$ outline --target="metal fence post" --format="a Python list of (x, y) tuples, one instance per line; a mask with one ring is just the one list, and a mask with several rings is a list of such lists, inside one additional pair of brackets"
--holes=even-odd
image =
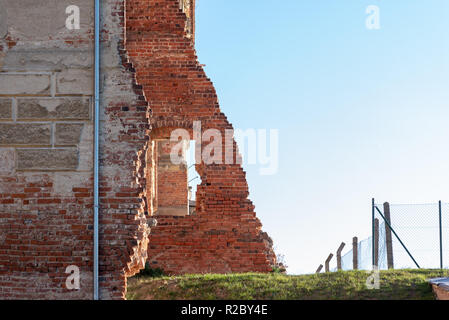
[(330, 272), (329, 264), (333, 256), (332, 252), (328, 257), (325, 262), (325, 272)]
[(386, 234), (387, 257), (387, 261), (388, 269), (394, 269), (393, 250), (392, 239), (392, 235), (390, 226), (392, 225), (391, 223), (390, 206), (388, 202), (385, 202), (383, 206), (384, 208), (384, 215), (387, 223), (385, 224)]
[(355, 237), (353, 239), (353, 270), (358, 270), (358, 239), (359, 238)]
[(439, 230), (440, 248), (440, 268), (443, 269), (443, 247), (442, 230), (442, 203), (443, 202), (439, 201)]
[(374, 268), (379, 267), (379, 219), (375, 218), (377, 219), (374, 219)]
[(344, 247), (345, 247), (345, 243), (343, 242), (342, 242), (337, 251), (337, 270), (342, 270), (341, 255), (341, 253)]
[(376, 207), (376, 209), (381, 217), (383, 218), (388, 227), (394, 234), (398, 240), (401, 245), (418, 268), (420, 269), (420, 267), (410, 252), (402, 241), (392, 227), (388, 221), (385, 217), (383, 213)]

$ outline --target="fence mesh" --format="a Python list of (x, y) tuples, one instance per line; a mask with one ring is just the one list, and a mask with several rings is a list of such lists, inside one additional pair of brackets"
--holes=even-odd
[[(421, 268), (440, 268), (440, 211), (438, 202), (433, 204), (418, 204), (412, 205), (408, 204), (396, 205), (390, 205), (391, 221), (391, 225), (410, 253)], [(449, 268), (449, 204), (442, 202), (441, 209), (441, 224), (443, 268)], [(393, 256), (394, 268), (398, 269), (407, 268), (418, 268), (396, 237), (393, 236)], [(379, 209), (383, 212), (383, 206), (378, 205)]]
[[(390, 212), (391, 226), (420, 267), (432, 269), (440, 268), (440, 257), (443, 256), (443, 268), (449, 268), (449, 203), (441, 203), (441, 216), (442, 256), (440, 253), (440, 210), (438, 202), (431, 204), (393, 204), (389, 206)], [(393, 264), (395, 269), (418, 268), (412, 259), (393, 232), (391, 232), (392, 242)], [(379, 221), (378, 265), (379, 269), (384, 270), (388, 268), (387, 259), (387, 245), (386, 236), (388, 227), (380, 214), (376, 211), (375, 216)], [(363, 270), (371, 270), (373, 262), (372, 256), (373, 252), (372, 247), (373, 240), (371, 236), (358, 242), (358, 269)], [(342, 256), (342, 270), (353, 270), (353, 250), (351, 249)], [(376, 204), (379, 210), (385, 217), (384, 204)]]
[(443, 254), (443, 264), (445, 268), (449, 268), (449, 203), (443, 203), (442, 206), (442, 232)]
[[(358, 250), (358, 269), (363, 270), (372, 270), (372, 237), (369, 237), (360, 241), (359, 241), (357, 246)], [(387, 269), (387, 255), (386, 246), (385, 227), (385, 223), (380, 223), (379, 230), (379, 269)], [(353, 270), (353, 251), (352, 249), (342, 256), (342, 270)]]
[[(424, 204), (420, 205), (390, 205), (391, 219), (391, 225), (421, 268), (440, 268), (440, 262), (439, 209), (439, 204)], [(416, 268), (416, 265), (396, 237), (393, 237), (393, 260), (395, 269), (408, 268)]]

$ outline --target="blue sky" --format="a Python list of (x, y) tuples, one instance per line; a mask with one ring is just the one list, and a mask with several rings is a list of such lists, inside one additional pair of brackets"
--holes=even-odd
[[(236, 129), (279, 129), (279, 172), (271, 176), (260, 176), (258, 166), (246, 165), (251, 200), (255, 203), (257, 214), (274, 241), (277, 251), (285, 255), (290, 273), (313, 273), (319, 264), (344, 241), (349, 245), (353, 236), (364, 238), (370, 235), (370, 205), (372, 196), (380, 202), (403, 203), (435, 202), (439, 199), (449, 201), (449, 36), (449, 2), (445, 0), (398, 0), (392, 1), (366, 0), (259, 0), (197, 0), (197, 23), (196, 46), (200, 62), (206, 65), (205, 70), (214, 83), (218, 93), (221, 107)], [(378, 5), (380, 9), (380, 30), (368, 30), (365, 26), (367, 5)]]

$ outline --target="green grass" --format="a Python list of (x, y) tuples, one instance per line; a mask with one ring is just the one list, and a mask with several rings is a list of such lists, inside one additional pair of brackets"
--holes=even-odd
[(268, 300), (278, 299), (283, 300), (320, 300), (324, 299), (341, 300), (351, 299), (386, 300), (432, 300), (434, 297), (430, 286), (426, 280), (430, 278), (449, 276), (449, 271), (431, 270), (394, 270), (394, 271), (380, 271), (380, 289), (368, 290), (365, 284), (369, 273), (362, 271), (352, 271), (293, 276), (278, 274), (257, 274), (253, 273), (221, 275), (216, 274), (196, 275), (190, 275), (154, 278), (141, 276), (136, 278), (129, 279), (127, 299), (132, 300), (144, 300), (148, 299), (161, 300), (172, 299), (195, 300), (225, 299), (238, 300), (251, 300), (255, 299)]

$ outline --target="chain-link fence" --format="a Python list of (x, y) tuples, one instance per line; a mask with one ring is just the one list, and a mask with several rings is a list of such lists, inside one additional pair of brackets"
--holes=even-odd
[(360, 241), (355, 237), (351, 249), (341, 256), (341, 270), (352, 270), (356, 268), (362, 270), (372, 270), (374, 265), (383, 270), (390, 268), (398, 269), (413, 268), (427, 268), (431, 269), (444, 268), (449, 268), (449, 203), (411, 204), (376, 204), (373, 200), (372, 223), (372, 236)]
[[(375, 205), (374, 217), (382, 220), (385, 218), (389, 221), (391, 228), (391, 245), (387, 245), (387, 261), (389, 252), (391, 251), (390, 262), (395, 269), (410, 268), (449, 268), (449, 204), (440, 202), (439, 203), (423, 204), (391, 204)], [(387, 225), (386, 230), (386, 237), (390, 231)]]
[[(373, 241), (371, 236), (367, 238), (357, 242), (357, 252), (354, 257), (354, 249), (349, 250), (348, 252), (341, 257), (342, 270), (352, 270), (356, 268), (360, 270), (372, 270), (373, 266), (372, 259), (372, 247)], [(387, 251), (386, 246), (385, 227), (385, 223), (381, 223), (379, 226), (379, 240), (378, 263), (379, 269), (387, 269)], [(355, 258), (357, 262), (353, 262)]]

